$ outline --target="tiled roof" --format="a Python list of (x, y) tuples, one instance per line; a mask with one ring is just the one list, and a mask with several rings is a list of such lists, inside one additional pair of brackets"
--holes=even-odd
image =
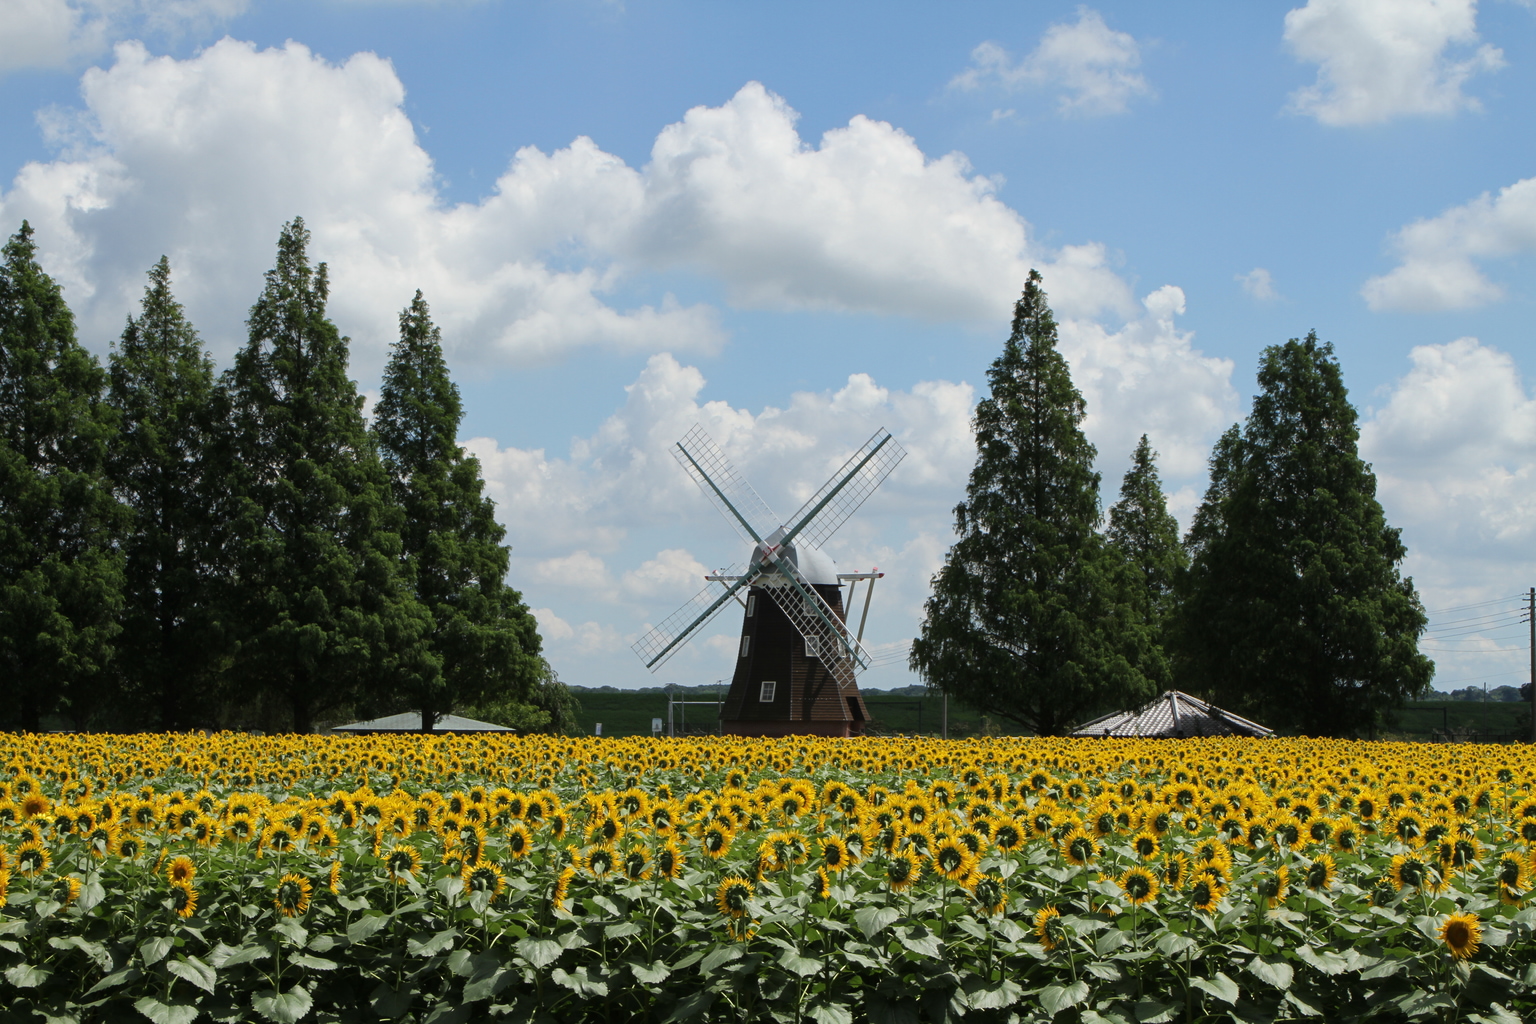
[(1266, 737), (1275, 735), (1273, 730), (1180, 691), (1169, 690), (1136, 710), (1112, 713), (1079, 726), (1071, 735), (1077, 737), (1147, 737), (1170, 738), (1231, 735)]
[[(413, 711), (367, 721), (335, 726), (332, 732), (353, 733), (421, 732), (422, 715), (419, 711)], [(432, 731), (437, 733), (456, 732), (515, 732), (510, 728), (450, 714), (438, 717)]]

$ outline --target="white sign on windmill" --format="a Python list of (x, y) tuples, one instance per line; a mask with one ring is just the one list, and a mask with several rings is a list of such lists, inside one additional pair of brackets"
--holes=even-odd
[[(711, 584), (632, 646), (647, 666), (654, 672), (734, 600), (743, 610), (743, 626), (731, 687), (720, 716), (722, 731), (742, 735), (783, 735), (805, 733), (846, 736), (860, 733), (869, 717), (854, 676), (872, 662), (861, 641), (873, 587), (882, 572), (842, 573), (820, 548), (901, 462), (906, 453), (888, 432), (881, 428), (786, 522), (779, 520), (755, 490), (739, 475), (701, 427), (696, 426), (673, 448), (673, 455), (752, 550), (746, 563), (705, 576)], [(857, 633), (849, 628), (847, 615), (859, 583), (867, 583)]]

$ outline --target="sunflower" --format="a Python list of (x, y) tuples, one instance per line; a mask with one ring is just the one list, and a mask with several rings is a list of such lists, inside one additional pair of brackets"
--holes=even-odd
[(680, 848), (674, 839), (669, 838), (656, 853), (655, 861), (657, 874), (662, 878), (675, 879), (681, 875), (685, 862), (685, 858)]
[(51, 893), (53, 899), (63, 906), (72, 905), (79, 897), (82, 885), (79, 879), (71, 876), (61, 876), (55, 880)]
[(194, 916), (197, 910), (198, 898), (198, 892), (189, 881), (172, 883), (170, 887), (170, 894), (171, 907), (178, 917), (185, 919)]
[(1411, 847), (1418, 846), (1424, 837), (1425, 825), (1420, 816), (1410, 811), (1403, 811), (1392, 816), (1386, 823), (1386, 831), (1395, 836), (1398, 840)]
[(119, 839), (116, 850), (117, 855), (126, 860), (137, 860), (144, 850), (139, 838), (132, 834), (125, 834)]
[(1347, 819), (1341, 819), (1336, 822), (1332, 837), (1332, 843), (1334, 847), (1342, 852), (1350, 853), (1358, 849), (1361, 841), (1359, 829)]
[(841, 872), (851, 865), (852, 859), (846, 842), (841, 837), (834, 835), (820, 841), (822, 859), (826, 870), (834, 874)]
[(568, 897), (571, 883), (576, 877), (577, 871), (575, 865), (568, 865), (558, 875), (551, 894), (551, 905), (556, 909), (563, 910)]
[(1326, 890), (1331, 888), (1335, 882), (1336, 870), (1336, 865), (1331, 855), (1324, 853), (1315, 858), (1307, 868), (1305, 874), (1305, 881), (1308, 888), (1314, 890)]
[(1166, 856), (1162, 868), (1162, 885), (1176, 892), (1184, 887), (1190, 875), (1190, 867), (1187, 857), (1182, 853), (1174, 853)]
[(394, 846), (385, 857), (385, 868), (387, 877), (397, 884), (405, 884), (409, 878), (414, 877), (421, 868), (421, 857), (419, 852), (413, 845), (401, 843)]
[(310, 906), (312, 891), (312, 884), (305, 877), (289, 872), (281, 878), (276, 886), (274, 904), (285, 917), (302, 916)]
[(1191, 905), (1195, 910), (1205, 913), (1213, 913), (1223, 897), (1227, 888), (1216, 878), (1207, 874), (1196, 877), (1190, 887), (1190, 897)]
[(1066, 925), (1062, 920), (1058, 909), (1053, 906), (1046, 906), (1037, 911), (1033, 920), (1033, 930), (1043, 948), (1048, 951), (1054, 951), (1067, 938)]
[(1001, 879), (993, 875), (987, 874), (976, 878), (969, 891), (977, 906), (987, 915), (994, 916), (1003, 913), (1007, 904), (1007, 892)]
[(941, 875), (951, 880), (961, 879), (968, 875), (975, 863), (975, 857), (965, 845), (956, 838), (951, 837), (942, 840), (936, 844), (931, 857), (934, 868)]
[(1481, 844), (1475, 836), (1448, 836), (1441, 839), (1437, 846), (1437, 855), (1442, 865), (1452, 870), (1463, 870), (1475, 864), (1483, 852)]
[(909, 888), (917, 882), (922, 872), (922, 861), (912, 850), (902, 850), (893, 854), (888, 861), (886, 867), (886, 879), (893, 891), (900, 891)]
[(1096, 858), (1099, 852), (1099, 846), (1094, 837), (1078, 828), (1074, 828), (1063, 837), (1061, 844), (1061, 853), (1072, 864), (1082, 866), (1089, 864)]
[(612, 871), (615, 861), (613, 851), (605, 846), (596, 846), (589, 849), (582, 855), (581, 864), (594, 878), (600, 879), (605, 877)]
[(214, 819), (205, 814), (199, 814), (194, 819), (188, 830), (191, 837), (197, 844), (208, 847), (217, 846), (222, 837), (222, 830)]
[(1001, 819), (994, 823), (992, 834), (992, 842), (1000, 849), (1004, 851), (1011, 851), (1021, 846), (1027, 838), (1017, 820), (1011, 817)]
[(1138, 906), (1157, 897), (1159, 886), (1156, 876), (1146, 868), (1139, 866), (1133, 866), (1125, 871), (1116, 881), (1119, 886), (1133, 905)]
[(1253, 885), (1253, 890), (1264, 899), (1264, 905), (1273, 910), (1286, 900), (1286, 896), (1290, 891), (1290, 867), (1276, 867), (1276, 870), (1266, 870)]
[(717, 859), (722, 857), (729, 851), (734, 835), (734, 829), (721, 818), (704, 827), (700, 834), (700, 843), (707, 855), (712, 858)]
[(1400, 891), (1405, 888), (1420, 888), (1425, 884), (1428, 874), (1428, 867), (1424, 861), (1415, 854), (1401, 854), (1393, 857), (1387, 873), (1395, 888)]
[(1469, 959), (1476, 953), (1481, 943), (1481, 929), (1478, 915), (1469, 913), (1448, 915), (1440, 930), (1440, 936), (1454, 957), (1459, 960)]
[(473, 865), (479, 863), (485, 852), (486, 834), (484, 827), (478, 824), (468, 823), (459, 828), (456, 847), (460, 851), (462, 862), (467, 865)]
[(471, 893), (487, 893), (490, 900), (495, 900), (504, 891), (505, 881), (501, 870), (495, 865), (489, 862), (483, 862), (475, 865), (463, 867), (461, 876), (465, 889)]
[(527, 828), (520, 822), (515, 821), (507, 826), (507, 844), (508, 852), (516, 859), (521, 859), (532, 851), (532, 838)]
[(715, 903), (721, 914), (733, 919), (740, 919), (747, 916), (754, 893), (754, 888), (749, 880), (736, 876), (729, 876), (722, 880), (716, 890)]
[(626, 877), (632, 881), (641, 881), (649, 879), (652, 873), (650, 866), (650, 852), (645, 845), (637, 843), (631, 846), (625, 853), (622, 859), (622, 870)]
[(24, 876), (29, 877), (39, 875), (51, 865), (51, 855), (46, 847), (36, 840), (29, 840), (17, 848), (15, 855), (16, 872)]
[(1132, 838), (1131, 845), (1134, 852), (1144, 861), (1154, 859), (1160, 850), (1160, 841), (1157, 833), (1150, 829), (1144, 829)]
[(91, 856), (98, 859), (103, 859), (109, 854), (114, 852), (119, 839), (119, 833), (118, 826), (113, 822), (105, 822), (87, 831), (82, 838), (85, 845)]
[(339, 859), (332, 860), (328, 873), (327, 884), (328, 890), (334, 894), (340, 894), (341, 863)]
[(197, 872), (196, 866), (190, 857), (182, 855), (172, 858), (166, 868), (167, 879), (172, 884), (190, 882), (195, 876)]
[(623, 822), (613, 818), (604, 818), (591, 823), (586, 830), (586, 839), (588, 844), (614, 846), (621, 842), (625, 836), (627, 829)]

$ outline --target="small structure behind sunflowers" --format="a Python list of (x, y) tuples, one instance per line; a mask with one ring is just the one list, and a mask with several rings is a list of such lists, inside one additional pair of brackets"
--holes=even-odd
[(1114, 712), (1081, 725), (1069, 735), (1078, 738), (1182, 738), (1228, 736), (1267, 738), (1275, 736), (1274, 730), (1179, 690), (1169, 690), (1135, 710)]

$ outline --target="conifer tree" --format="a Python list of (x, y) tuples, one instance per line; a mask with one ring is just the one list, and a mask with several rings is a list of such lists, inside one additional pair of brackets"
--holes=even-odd
[(130, 317), (110, 358), (108, 402), (118, 413), (120, 426), (111, 450), (110, 471), (116, 493), (134, 512), (134, 526), (125, 538), (125, 598), (114, 668), (121, 689), (114, 703), (121, 723), (175, 731), (215, 721), (219, 673), (226, 663), (224, 633), (218, 618), (216, 480), (209, 472), (215, 389), (214, 367), (198, 335), (171, 292), (169, 261), (163, 256), (151, 270), (138, 317)]
[(1190, 561), (1173, 627), (1175, 673), (1185, 687), (1207, 695), (1274, 728), (1316, 735), (1364, 734), (1389, 720), (1393, 710), (1429, 684), (1434, 664), (1416, 649), (1427, 620), (1411, 581), (1398, 573), (1406, 549), (1375, 498), (1375, 475), (1357, 453), (1357, 419), (1330, 344), (1320, 343), (1314, 333), (1264, 350), (1258, 374), (1259, 391), (1245, 425), (1228, 430), (1213, 449), (1210, 486), (1186, 539)]
[(112, 412), (100, 399), (105, 377), (97, 360), (76, 342), (73, 318), (59, 287), (38, 265), (31, 227), (25, 221), (0, 252), (0, 678), (5, 679), (0, 707), (0, 727), (38, 730), (43, 716), (65, 710), (78, 722), (91, 716), (89, 689), (100, 677), (109, 658), (122, 591), (122, 558), (114, 545), (126, 523), (126, 510), (113, 498), (103, 466), (114, 425)]
[(1081, 432), (1085, 404), (1057, 347), (1056, 326), (1037, 272), (1031, 271), (1024, 293), (1016, 305), (1011, 336), (989, 371), (990, 395), (978, 404), (974, 424), (978, 455), (963, 502), (955, 508), (957, 539), (935, 579), (920, 637), (914, 644), (910, 664), (930, 685), (983, 711), (1045, 735), (1059, 735), (1102, 708), (1148, 693), (1150, 686), (1135, 666), (1147, 636), (1121, 592), (1124, 575), (1097, 529), (1101, 519), (1094, 448)]
[(1123, 560), (1129, 573), (1126, 589), (1127, 601), (1151, 630), (1148, 657), (1138, 666), (1156, 690), (1167, 689), (1173, 682), (1165, 647), (1165, 627), (1173, 606), (1175, 581), (1188, 562), (1180, 540), (1177, 520), (1169, 513), (1156, 465), (1156, 455), (1144, 433), (1133, 454), (1132, 464), (1123, 479), (1119, 500), (1109, 509), (1107, 539)]
[(450, 379), (443, 356), (440, 333), (419, 290), (400, 318), (400, 338), (393, 348), (373, 417), (373, 430), (396, 500), (404, 511), (402, 560), (414, 595), (433, 617), (427, 644), (433, 661), (403, 681), (411, 707), (422, 712), (422, 730), (430, 729), (437, 718), (461, 705), (497, 699), (519, 703), (537, 686), (543, 666), (535, 619), (517, 592), (505, 584), (510, 552), (502, 543), (506, 531), (495, 519), (493, 501), (484, 495), (480, 464), (457, 444), (462, 408), (458, 389)]
[(402, 679), (432, 671), (420, 639), (428, 624), (424, 610), (410, 597), (399, 567), (401, 515), (361, 413), (361, 399), (347, 373), (347, 341), (327, 318), (328, 279), (325, 263), (312, 268), (307, 258), (308, 232), (297, 218), (281, 232), (276, 264), (248, 318), (249, 340), (224, 377), (230, 411), (229, 460), (236, 498), (231, 523), (234, 557), (231, 618), (242, 630), (234, 670), (238, 682), (278, 700), (296, 732), (310, 731), (317, 716), (340, 707), (374, 686), (391, 692)]

